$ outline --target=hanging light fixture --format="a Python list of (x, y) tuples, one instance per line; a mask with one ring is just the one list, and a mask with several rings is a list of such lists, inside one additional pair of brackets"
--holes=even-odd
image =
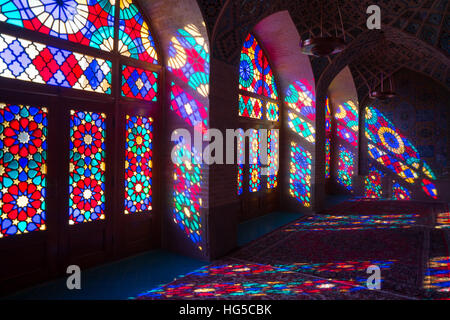
[(380, 90), (376, 90), (376, 89), (370, 91), (369, 95), (371, 99), (375, 99), (384, 100), (390, 99), (396, 96), (393, 86), (392, 75), (389, 79), (390, 84), (390, 88), (385, 90), (384, 85), (384, 74), (382, 71), (381, 76), (381, 86)]
[(336, 5), (339, 16), (341, 26), (342, 30), (342, 37), (339, 38), (336, 24), (335, 23), (336, 36), (323, 36), (323, 0), (321, 2), (321, 33), (319, 37), (312, 36), (311, 35), (309, 39), (300, 41), (301, 52), (307, 55), (318, 56), (322, 57), (327, 56), (338, 53), (342, 51), (346, 48), (345, 36), (345, 32), (340, 8), (338, 0), (336, 0)]
[[(388, 90), (384, 86), (385, 79), (384, 78), (384, 74), (385, 73), (381, 72), (380, 79), (380, 89), (378, 90), (374, 88), (374, 89), (369, 91), (369, 97), (372, 99), (385, 100), (390, 99), (396, 96), (396, 93), (395, 93), (393, 84), (392, 75), (389, 77), (389, 81), (390, 85)], [(380, 44), (379, 52), (381, 52), (381, 56), (386, 57), (387, 57), (386, 52), (387, 49), (388, 51), (388, 45), (385, 37), (383, 33), (383, 39)]]

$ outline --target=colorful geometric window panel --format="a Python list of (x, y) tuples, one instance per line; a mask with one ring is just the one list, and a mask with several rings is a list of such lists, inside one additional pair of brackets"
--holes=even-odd
[(32, 106), (12, 105), (0, 103), (0, 238), (46, 229), (45, 223), (46, 219), (46, 203), (47, 145), (47, 109)]
[(285, 101), (292, 110), (300, 112), (301, 115), (314, 122), (316, 118), (315, 94), (312, 86), (305, 80), (300, 81), (296, 81), (288, 87), (286, 95)]
[(278, 183), (277, 178), (278, 174), (279, 162), (279, 130), (268, 130), (268, 157), (269, 163), (268, 170), (269, 170), (267, 178), (267, 189), (273, 189), (277, 187)]
[(339, 122), (347, 128), (353, 130), (354, 132), (358, 132), (359, 125), (358, 122), (358, 109), (356, 105), (351, 101), (342, 104), (337, 107), (337, 110), (335, 114), (335, 117), (337, 120)]
[(152, 118), (136, 116), (131, 116), (127, 115), (126, 120), (126, 128), (125, 175), (125, 214), (138, 213), (152, 210), (152, 163), (153, 123)]
[(0, 76), (15, 79), (57, 86), (109, 94), (111, 93), (111, 70), (112, 66), (111, 62), (97, 58), (52, 47), (18, 38), (0, 34)]
[(259, 134), (257, 130), (252, 130), (249, 140), (250, 145), (249, 152), (249, 173), (250, 177), (249, 182), (249, 192), (256, 192), (260, 190), (261, 186), (261, 168), (259, 150), (260, 147)]
[(122, 96), (128, 97), (135, 98), (148, 101), (157, 101), (157, 86), (158, 73), (144, 70), (143, 69), (127, 66), (122, 66)]
[(180, 87), (172, 83), (171, 92), (171, 110), (175, 112), (189, 124), (193, 127), (200, 126), (202, 131), (202, 132), (206, 132), (207, 124), (208, 112), (207, 108), (203, 106), (200, 102), (194, 99), (191, 95), (186, 92)]
[(178, 29), (177, 33), (171, 40), (169, 46), (168, 69), (170, 72), (199, 93), (202, 97), (208, 97), (209, 93), (210, 56), (207, 40), (203, 37), (198, 28), (194, 24), (189, 24), (183, 29)]
[(77, 224), (105, 219), (105, 153), (106, 115), (102, 113), (84, 112), (71, 110), (70, 123), (70, 148), (69, 191), (69, 225)]
[(266, 112), (266, 116), (267, 120), (272, 121), (278, 121), (279, 119), (279, 108), (278, 104), (270, 102), (268, 102), (266, 106), (267, 111)]
[(300, 146), (293, 142), (291, 144), (291, 153), (290, 176), (290, 182), (289, 187), (291, 196), (295, 198), (302, 203), (304, 207), (310, 207), (311, 193), (311, 178), (312, 162), (312, 158), (311, 154)]
[(428, 178), (432, 180), (436, 180), (437, 178), (435, 174), (431, 168), (428, 164), (424, 162), (423, 164), (422, 171)]
[(339, 122), (338, 122), (336, 127), (337, 131), (337, 136), (342, 139), (349, 143), (351, 145), (355, 147), (358, 145), (358, 138), (356, 135), (356, 133), (348, 129)]
[(246, 96), (240, 95), (239, 96), (239, 116), (257, 119), (262, 119), (262, 114), (263, 104), (264, 102), (262, 100)]
[(416, 149), (395, 127), (380, 111), (372, 107), (368, 107), (366, 110), (366, 137), (378, 146), (386, 149), (396, 157), (417, 169), (419, 169), (420, 163), (420, 157)]
[(430, 197), (434, 199), (436, 199), (438, 198), (438, 194), (437, 190), (435, 186), (432, 182), (427, 179), (423, 179), (421, 185), (424, 192)]
[(63, 1), (53, 0), (36, 0), (32, 1), (14, 0), (0, 0), (0, 20), (23, 28), (35, 31), (55, 37), (67, 40), (107, 51), (113, 51), (114, 23), (114, 1), (102, 0), (67, 0)]
[(288, 111), (288, 124), (291, 129), (300, 136), (308, 141), (308, 142), (313, 143), (315, 142), (315, 131), (314, 126), (304, 120), (300, 117), (290, 111)]
[(392, 187), (392, 199), (395, 200), (411, 200), (411, 194), (408, 189), (407, 189), (397, 182), (394, 181)]
[(243, 187), (244, 169), (244, 164), (243, 166), (242, 164), (238, 166), (238, 179), (237, 177), (238, 185), (238, 195), (242, 195), (243, 191)]
[(331, 154), (331, 142), (329, 138), (326, 138), (325, 143), (325, 177), (326, 179), (330, 178), (330, 172)]
[(202, 222), (200, 210), (202, 206), (201, 192), (202, 172), (201, 166), (189, 161), (182, 160), (186, 158), (191, 159), (195, 156), (195, 150), (191, 150), (187, 147), (185, 142), (180, 140), (176, 145), (176, 162), (174, 168), (173, 217), (173, 221), (200, 250), (203, 250), (201, 243), (202, 241)]
[(258, 94), (269, 98), (277, 99), (278, 95), (273, 74), (267, 59), (262, 49), (253, 35), (249, 34), (246, 39), (242, 48), (239, 72), (240, 74), (239, 84), (239, 89)]
[(349, 191), (353, 190), (352, 182), (352, 178), (354, 174), (354, 158), (353, 154), (349, 150), (342, 146), (340, 146), (339, 151), (339, 158), (337, 175), (337, 182), (344, 187)]
[[(155, 47), (155, 43), (148, 26), (138, 8), (134, 5), (132, 0), (120, 0), (119, 40), (119, 53), (126, 56), (139, 60), (155, 64), (158, 64), (158, 59)], [(103, 2), (108, 2), (108, 0), (103, 0)]]
[(398, 160), (394, 159), (385, 152), (370, 144), (368, 144), (368, 149), (370, 157), (402, 178), (408, 183), (413, 184), (418, 177), (417, 173), (412, 169), (407, 166)]
[(382, 179), (384, 175), (381, 171), (375, 169), (371, 169), (368, 175), (365, 180), (365, 197), (368, 198), (377, 199), (381, 199), (382, 197)]
[(249, 166), (250, 179), (249, 180), (249, 191), (253, 193), (259, 191), (261, 187), (261, 167), (258, 165), (253, 164)]

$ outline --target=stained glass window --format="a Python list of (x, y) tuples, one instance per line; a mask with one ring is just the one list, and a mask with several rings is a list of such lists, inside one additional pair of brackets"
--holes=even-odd
[(2, 34), (0, 34), (0, 76), (15, 79), (51, 85), (109, 94), (111, 93), (111, 71), (112, 65), (110, 61), (92, 57), (82, 54), (72, 52), (14, 37)]
[(246, 96), (240, 95), (239, 96), (239, 116), (257, 119), (261, 119), (262, 117), (263, 102), (262, 100)]
[(144, 70), (142, 69), (129, 66), (122, 66), (122, 96), (128, 97), (135, 98), (148, 101), (157, 101), (157, 88), (158, 86), (157, 81), (158, 77), (158, 73)]
[(270, 121), (278, 121), (279, 119), (279, 108), (278, 104), (270, 102), (268, 102), (266, 106), (266, 119)]
[(250, 157), (249, 155), (250, 162), (250, 166), (249, 170), (250, 174), (249, 189), (250, 192), (258, 192), (261, 187), (261, 169), (259, 149), (260, 147), (260, 138), (257, 130), (253, 130), (249, 140), (250, 142)]
[[(241, 53), (241, 59), (239, 69), (239, 99), (238, 104), (239, 108), (238, 113), (240, 117), (265, 121), (266, 128), (275, 126), (272, 122), (278, 122), (280, 117), (279, 104), (275, 101), (279, 98), (274, 75), (267, 58), (261, 46), (253, 35), (249, 34), (245, 40)], [(267, 141), (259, 141), (261, 137), (257, 134), (253, 133), (250, 139), (250, 156), (251, 160), (248, 166), (249, 178), (249, 193), (258, 192), (262, 186), (262, 174), (268, 173), (267, 178), (267, 189), (272, 189), (277, 187), (278, 146), (279, 142), (278, 131), (272, 130), (268, 130)], [(243, 176), (240, 175), (247, 170), (245, 166), (240, 163), (238, 178), (238, 194), (242, 195), (244, 188), (240, 189), (243, 183)], [(260, 156), (261, 148), (267, 148), (268, 154), (268, 165), (263, 172)]]
[(268, 167), (269, 173), (267, 177), (267, 188), (270, 189), (276, 188), (278, 184), (277, 178), (278, 174), (279, 162), (279, 130), (268, 130), (268, 158), (269, 162)]
[(143, 212), (152, 210), (152, 158), (153, 128), (153, 119), (144, 117), (127, 115), (126, 120), (126, 128), (127, 132), (126, 141), (125, 164), (125, 214)]
[(0, 21), (6, 22), (21, 27), (59, 38), (108, 51), (113, 51), (114, 21), (114, 2), (109, 0), (35, 0), (31, 1), (15, 0), (0, 0)]
[(171, 110), (176, 112), (176, 114), (185, 120), (189, 124), (194, 127), (199, 126), (201, 127), (202, 133), (206, 131), (208, 115), (208, 111), (206, 107), (204, 107), (202, 103), (195, 99), (189, 94), (180, 87), (172, 83), (171, 94)]
[(199, 93), (201, 96), (206, 97), (209, 95), (210, 58), (208, 44), (198, 28), (192, 24), (188, 24), (184, 29), (179, 29), (171, 40), (169, 47), (168, 68), (170, 72)]
[(246, 39), (241, 53), (240, 70), (239, 89), (254, 93), (263, 96), (274, 99), (278, 99), (278, 95), (272, 71), (267, 59), (262, 49), (253, 35), (249, 34)]
[(340, 145), (339, 151), (338, 174), (337, 178), (337, 182), (348, 190), (353, 192), (352, 179), (354, 172), (354, 157), (351, 151)]
[(0, 238), (40, 230), (45, 230), (46, 214), (46, 204), (45, 200), (47, 187), (46, 177), (47, 173), (47, 109), (33, 106), (15, 105), (0, 103)]
[(71, 139), (70, 143), (69, 196), (69, 224), (76, 224), (105, 219), (105, 155), (106, 115), (102, 113), (86, 112), (71, 110), (70, 123), (70, 135)]
[(291, 144), (291, 150), (290, 179), (289, 187), (291, 196), (295, 198), (300, 202), (306, 207), (310, 207), (311, 195), (311, 181), (312, 159), (312, 155), (308, 151), (304, 149), (300, 146), (293, 142)]

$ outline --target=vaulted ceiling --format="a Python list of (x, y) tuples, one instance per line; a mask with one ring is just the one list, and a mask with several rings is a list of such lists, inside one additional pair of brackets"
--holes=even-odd
[[(379, 76), (381, 72), (389, 75), (405, 67), (427, 75), (450, 88), (450, 51), (449, 47), (450, 29), (450, 5), (448, 0), (243, 0), (198, 0), (211, 38), (213, 57), (234, 64), (239, 60), (239, 50), (247, 33), (261, 20), (272, 13), (283, 10), (288, 10), (302, 38), (306, 39), (313, 35), (319, 35), (321, 31), (326, 34), (334, 35), (337, 29), (340, 34), (340, 21), (336, 3), (338, 1), (343, 21), (345, 36), (349, 49), (340, 54), (327, 58), (310, 58), (316, 79), (320, 79), (324, 71), (335, 66), (341, 70), (343, 63), (349, 65), (354, 77), (360, 99), (366, 98), (369, 88), (379, 84)], [(366, 24), (368, 16), (365, 11), (372, 3), (381, 7), (382, 31), (368, 30)], [(379, 43), (385, 43), (387, 49), (382, 50)]]

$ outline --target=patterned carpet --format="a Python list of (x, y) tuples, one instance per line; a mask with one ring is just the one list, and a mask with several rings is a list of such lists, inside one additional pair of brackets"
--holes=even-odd
[[(400, 201), (370, 201), (359, 199), (342, 203), (319, 214), (306, 217), (280, 228), (240, 249), (221, 260), (140, 295), (138, 299), (334, 299), (450, 299), (450, 262), (448, 245), (450, 222), (448, 205)], [(377, 265), (381, 271), (381, 290), (368, 290), (366, 283), (370, 275), (365, 272), (370, 265)]]

